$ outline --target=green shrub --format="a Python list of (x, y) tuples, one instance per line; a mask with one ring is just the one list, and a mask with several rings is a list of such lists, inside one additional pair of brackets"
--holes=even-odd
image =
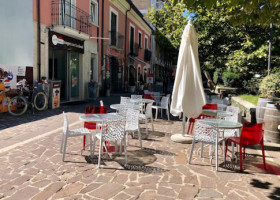
[(253, 78), (243, 79), (244, 80), (243, 83), (243, 89), (244, 89), (246, 93), (253, 94), (255, 95), (258, 94), (261, 80), (260, 78), (252, 77)]
[(272, 97), (280, 97), (280, 73), (275, 73), (277, 74), (272, 74), (265, 77), (262, 81), (260, 85), (260, 91), (262, 95), (262, 96), (271, 98)]
[(231, 72), (224, 72), (222, 77), (224, 84), (224, 86), (229, 87), (238, 87), (240, 84), (239, 75)]

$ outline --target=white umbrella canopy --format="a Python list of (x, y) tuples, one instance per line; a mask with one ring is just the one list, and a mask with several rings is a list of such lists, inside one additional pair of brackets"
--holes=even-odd
[(202, 82), (201, 73), (198, 55), (198, 40), (196, 32), (194, 27), (190, 20), (185, 28), (182, 37), (177, 64), (176, 75), (174, 85), (170, 112), (174, 116), (179, 116), (183, 113), (183, 134), (184, 136), (185, 122), (185, 116), (189, 118), (195, 118), (199, 116), (202, 112), (202, 108), (206, 103), (204, 91)]

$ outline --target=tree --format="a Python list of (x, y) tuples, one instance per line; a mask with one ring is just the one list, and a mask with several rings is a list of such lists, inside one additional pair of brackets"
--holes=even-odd
[(244, 0), (204, 0), (172, 0), (175, 4), (179, 2), (185, 3), (188, 9), (196, 9), (197, 7), (201, 7), (206, 9), (210, 9), (218, 5), (223, 4), (225, 5), (231, 20), (234, 25), (241, 25), (245, 24), (250, 25), (261, 25), (264, 27), (268, 27), (272, 23), (276, 25), (280, 25), (280, 4), (279, 0), (261, 0), (263, 1), (255, 0), (250, 0), (252, 1)]
[(147, 16), (156, 28), (155, 34), (157, 43), (160, 47), (163, 53), (167, 57), (171, 57), (177, 54), (180, 46), (181, 39), (182, 33), (184, 28), (187, 23), (187, 19), (183, 16), (183, 13), (186, 9), (185, 4), (174, 4), (164, 3), (164, 8), (157, 10), (153, 8), (149, 11)]

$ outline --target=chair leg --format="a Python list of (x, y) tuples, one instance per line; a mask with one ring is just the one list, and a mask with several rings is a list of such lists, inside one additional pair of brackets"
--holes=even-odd
[(263, 143), (261, 143), (262, 151), (263, 161), (264, 165), (264, 169), (266, 169), (265, 156), (264, 147)]
[(189, 164), (191, 164), (191, 160), (194, 148), (195, 142), (193, 138), (192, 145), (190, 155), (188, 161)]
[(245, 145), (243, 148), (243, 159), (245, 159)]
[(218, 143), (216, 143), (215, 146), (215, 153), (216, 167), (216, 171), (218, 171)]
[(90, 139), (90, 154), (91, 158), (93, 158), (93, 154), (92, 143), (92, 135), (89, 135)]
[(154, 132), (153, 117), (151, 117), (152, 130)]
[(83, 150), (85, 150), (86, 142), (86, 135), (84, 135), (83, 138)]
[(242, 164), (242, 156), (243, 158), (242, 150), (242, 146), (240, 145), (239, 157), (240, 161), (240, 171), (243, 171)]
[(200, 156), (202, 159), (203, 155), (203, 149), (204, 145), (205, 144), (201, 143), (201, 151)]
[(94, 135), (93, 148), (93, 156), (95, 151), (96, 138)]
[(66, 150), (67, 142), (67, 138), (68, 140), (67, 134), (64, 139), (64, 143), (63, 154), (63, 159), (62, 159), (64, 163)]
[(145, 120), (146, 130), (146, 138), (148, 138), (148, 120), (146, 116)]
[(60, 153), (62, 153), (62, 151), (64, 143), (65, 137), (64, 133), (62, 133), (62, 138), (61, 142)]
[[(127, 147), (125, 142), (124, 143), (125, 158), (125, 165), (127, 165)], [(125, 136), (126, 138), (126, 135)]]
[(157, 120), (158, 112), (158, 108), (156, 108), (156, 111), (155, 120)]
[(167, 111), (168, 121), (170, 121), (169, 112), (169, 110), (167, 106), (166, 113)]
[(98, 163), (98, 168), (100, 168), (101, 155), (102, 145), (103, 142), (101, 138), (100, 141), (99, 150)]
[[(228, 147), (228, 140), (226, 140), (225, 145), (225, 153), (224, 151), (225, 155), (224, 153), (225, 161), (226, 159)], [(233, 143), (234, 142), (230, 143), (233, 144)]]
[(163, 120), (163, 111), (161, 107), (161, 117)]
[(142, 142), (141, 133), (139, 127), (138, 128), (138, 136), (140, 148), (142, 149)]

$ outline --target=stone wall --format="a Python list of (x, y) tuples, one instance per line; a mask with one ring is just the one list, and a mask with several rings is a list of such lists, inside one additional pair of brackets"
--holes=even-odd
[(256, 107), (255, 105), (251, 103), (241, 99), (242, 98), (236, 97), (232, 97), (231, 101), (233, 106), (238, 106), (240, 108), (241, 112), (241, 123), (248, 122), (256, 123)]

